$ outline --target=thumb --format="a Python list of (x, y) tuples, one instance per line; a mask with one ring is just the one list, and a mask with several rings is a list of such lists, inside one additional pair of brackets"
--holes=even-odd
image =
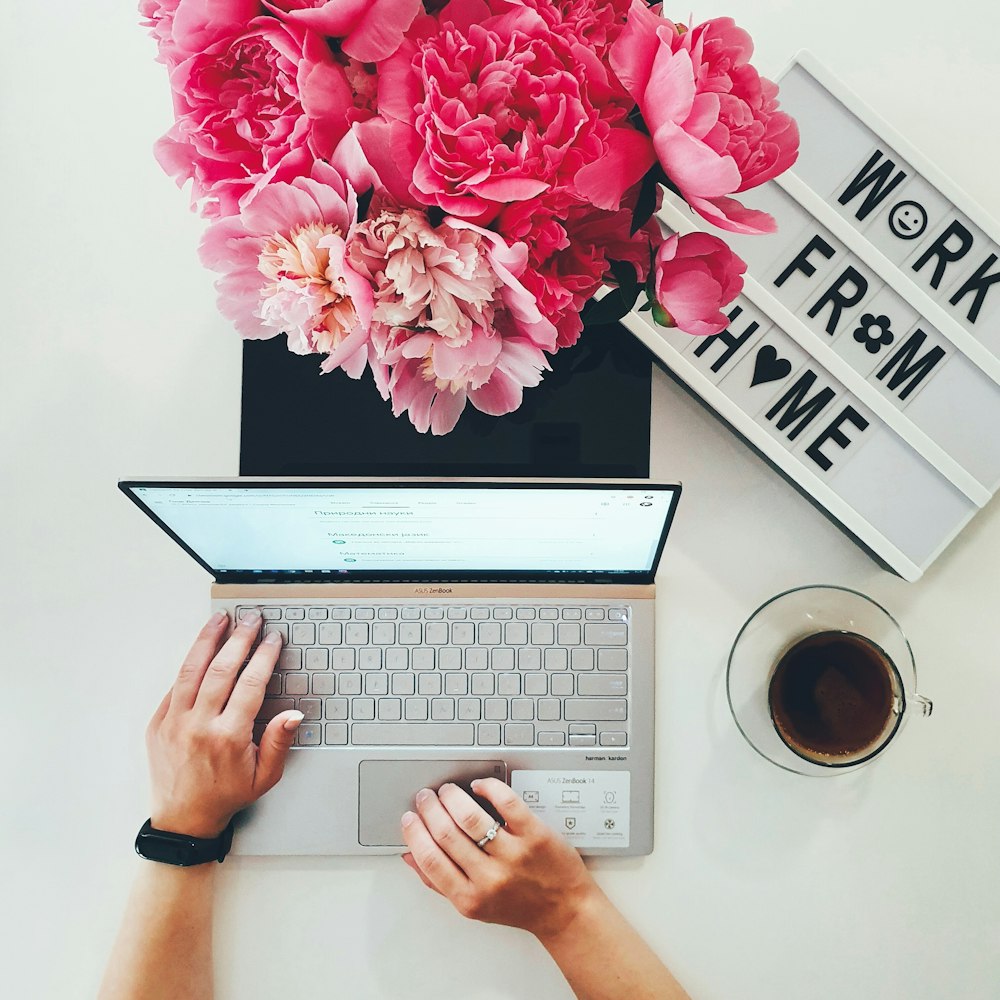
[(274, 717), (267, 726), (260, 739), (255, 784), (259, 796), (263, 794), (276, 784), (282, 775), (288, 752), (294, 741), (295, 733), (304, 717), (301, 711), (286, 711)]

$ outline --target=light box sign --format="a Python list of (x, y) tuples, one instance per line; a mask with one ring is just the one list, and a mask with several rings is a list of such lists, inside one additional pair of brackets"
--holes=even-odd
[(800, 157), (790, 172), (753, 191), (752, 205), (774, 214), (780, 231), (772, 236), (742, 237), (720, 232), (674, 201), (665, 205), (660, 219), (676, 232), (700, 229), (722, 236), (749, 264), (744, 293), (728, 310), (730, 326), (716, 337), (696, 338), (655, 326), (647, 313), (632, 312), (624, 321), (663, 361), (791, 481), (810, 496), (883, 563), (908, 580), (916, 580), (1000, 485), (1000, 246), (996, 224), (809, 56), (802, 53), (779, 80), (781, 106), (797, 118), (801, 133)]

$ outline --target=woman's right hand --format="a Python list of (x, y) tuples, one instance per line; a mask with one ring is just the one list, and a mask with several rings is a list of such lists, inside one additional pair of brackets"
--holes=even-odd
[(494, 839), (481, 848), (476, 845), (494, 825), (494, 820), (471, 796), (454, 784), (444, 784), (437, 793), (425, 788), (416, 795), (416, 812), (406, 812), (402, 818), (402, 832), (409, 851), (402, 858), (429, 887), (447, 898), (462, 915), (478, 920), (522, 928), (536, 935), (542, 942), (560, 934), (601, 896), (600, 891), (575, 848), (539, 820), (508, 785), (492, 777), (472, 782), (473, 792), (490, 802), (504, 821)]

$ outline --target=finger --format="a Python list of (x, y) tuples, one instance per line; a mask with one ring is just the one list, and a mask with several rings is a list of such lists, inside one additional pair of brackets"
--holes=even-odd
[(471, 784), (472, 790), (492, 804), (504, 821), (511, 833), (519, 834), (539, 821), (514, 791), (505, 783), (495, 778), (475, 779)]
[(295, 740), (295, 733), (303, 719), (303, 713), (299, 711), (287, 711), (276, 716), (269, 722), (261, 736), (257, 759), (257, 766), (254, 781), (254, 791), (259, 797), (275, 785), (281, 778), (289, 750)]
[(206, 671), (216, 654), (220, 643), (225, 634), (225, 627), (229, 616), (224, 612), (217, 612), (206, 622), (184, 660), (173, 687), (170, 708), (176, 711), (189, 709), (193, 706)]
[(236, 729), (249, 729), (259, 712), (266, 692), (266, 686), (271, 677), (280, 653), (282, 642), (282, 635), (276, 631), (268, 634), (258, 646), (247, 665), (239, 675), (222, 715), (227, 723)]
[(152, 730), (158, 727), (165, 717), (170, 706), (172, 695), (172, 689), (167, 691), (154, 713), (149, 722), (148, 729)]
[(259, 612), (254, 611), (245, 614), (232, 633), (207, 668), (195, 701), (195, 708), (212, 715), (219, 714), (232, 692), (238, 671), (245, 661), (252, 646), (258, 635), (260, 620)]
[(469, 885), (468, 880), (465, 875), (436, 843), (419, 815), (409, 811), (404, 813), (401, 822), (404, 842), (420, 871), (435, 890), (450, 898), (458, 895)]
[(429, 789), (422, 789), (415, 797), (417, 810), (424, 824), (436, 843), (467, 876), (473, 877), (482, 869), (487, 858), (482, 851), (456, 823), (434, 792)]
[(495, 822), (494, 818), (460, 787), (451, 782), (442, 786), (438, 792), (438, 797), (444, 808), (459, 828), (470, 838), (470, 842), (476, 842), (476, 850), (484, 850), (491, 855), (503, 852), (505, 835), (498, 829), (496, 839), (479, 848), (477, 843), (483, 839), (494, 826)]
[(431, 883), (423, 873), (413, 858), (412, 854), (407, 853), (401, 856), (404, 862), (410, 869), (414, 871), (423, 883), (427, 887), (439, 895), (443, 894)]

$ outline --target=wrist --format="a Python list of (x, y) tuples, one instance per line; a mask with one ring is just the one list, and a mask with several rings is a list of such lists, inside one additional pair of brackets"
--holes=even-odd
[(606, 897), (588, 873), (588, 882), (568, 898), (564, 910), (552, 920), (534, 933), (540, 944), (555, 958), (557, 952), (564, 951), (582, 936), (586, 936), (592, 927), (601, 920), (602, 911), (609, 903)]
[(202, 817), (169, 810), (154, 810), (149, 817), (153, 828), (157, 830), (200, 839), (213, 839), (219, 837), (231, 821), (231, 817), (222, 818)]

